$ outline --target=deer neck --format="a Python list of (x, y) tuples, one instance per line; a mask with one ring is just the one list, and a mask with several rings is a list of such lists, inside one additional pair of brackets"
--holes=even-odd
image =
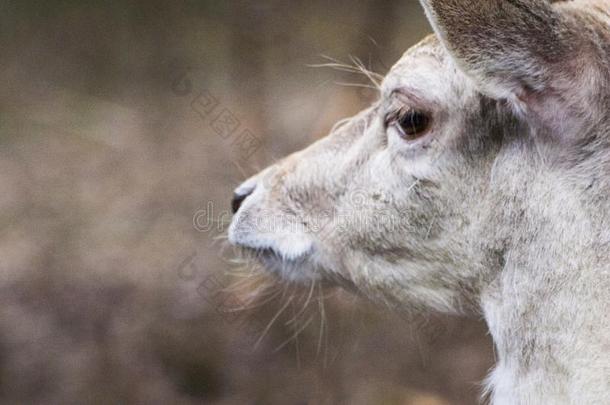
[[(506, 246), (502, 268), (482, 291), (480, 303), (497, 351), (497, 365), (488, 380), (493, 405), (551, 403), (555, 404), (574, 403), (575, 398), (586, 403), (610, 403), (610, 371), (608, 361), (610, 354), (610, 320), (609, 316), (610, 270), (608, 222), (603, 213), (608, 212), (607, 207), (583, 204), (582, 195), (575, 184), (567, 188), (549, 190), (550, 179), (544, 179), (538, 184), (530, 182), (528, 194), (539, 196), (535, 199), (523, 199), (519, 208), (513, 211), (505, 229), (515, 229), (509, 237), (503, 236)], [(548, 194), (537, 188), (545, 186)], [(599, 402), (601, 397), (608, 400)]]

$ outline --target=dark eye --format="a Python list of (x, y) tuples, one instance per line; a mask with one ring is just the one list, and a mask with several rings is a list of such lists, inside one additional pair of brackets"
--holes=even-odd
[(430, 118), (426, 113), (414, 110), (407, 110), (405, 111), (401, 111), (397, 116), (394, 124), (402, 137), (407, 140), (415, 140), (423, 135), (429, 127), (430, 123)]

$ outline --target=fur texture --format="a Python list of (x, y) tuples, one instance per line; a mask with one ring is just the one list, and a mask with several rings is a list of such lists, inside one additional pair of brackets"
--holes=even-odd
[[(229, 239), (236, 245), (259, 252), (268, 269), (294, 282), (314, 278), (334, 282), (402, 311), (416, 309), (485, 316), (497, 348), (499, 362), (487, 381), (493, 404), (533, 404), (610, 403), (610, 230), (610, 82), (610, 1), (573, 1), (554, 4), (544, 0), (421, 0), (436, 33), (406, 53), (383, 81), (380, 100), (368, 110), (338, 125), (327, 138), (269, 168), (246, 182), (236, 193), (247, 196), (231, 224)], [(427, 132), (415, 140), (405, 140), (389, 117), (401, 110), (423, 111), (432, 119)]]

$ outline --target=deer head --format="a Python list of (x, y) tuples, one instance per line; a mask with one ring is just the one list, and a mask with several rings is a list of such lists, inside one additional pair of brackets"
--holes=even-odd
[[(555, 287), (558, 301), (570, 295), (559, 286), (578, 270), (598, 266), (608, 250), (597, 243), (610, 240), (603, 224), (608, 217), (609, 127), (609, 2), (601, 1), (550, 2), (543, 0), (421, 0), (435, 33), (407, 52), (382, 81), (379, 100), (368, 109), (341, 123), (323, 140), (275, 164), (242, 184), (235, 192), (235, 216), (228, 234), (232, 244), (254, 252), (269, 270), (290, 281), (321, 280), (339, 284), (397, 308), (427, 308), (452, 313), (479, 311), (485, 314), (500, 352), (510, 356), (505, 329), (514, 309), (537, 304), (526, 297)], [(504, 306), (512, 293), (512, 309)]]

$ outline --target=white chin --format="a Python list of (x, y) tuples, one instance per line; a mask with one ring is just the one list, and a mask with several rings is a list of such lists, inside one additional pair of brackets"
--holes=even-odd
[(253, 232), (244, 226), (240, 226), (239, 221), (234, 221), (229, 228), (228, 237), (229, 241), (232, 245), (252, 250), (272, 250), (280, 257), (285, 260), (290, 261), (298, 260), (311, 254), (313, 249), (313, 243), (307, 236), (288, 232), (261, 233)]
[(259, 251), (257, 257), (267, 271), (273, 274), (283, 280), (293, 283), (305, 283), (320, 279), (320, 275), (315, 266), (310, 255), (303, 256), (297, 259), (289, 260), (282, 258), (274, 250), (267, 250)]
[(229, 228), (228, 237), (230, 243), (235, 246), (254, 253), (267, 270), (287, 281), (294, 282), (310, 281), (318, 277), (312, 260), (314, 251), (312, 241), (304, 235), (289, 233), (259, 234), (239, 225), (239, 222), (233, 222)]

